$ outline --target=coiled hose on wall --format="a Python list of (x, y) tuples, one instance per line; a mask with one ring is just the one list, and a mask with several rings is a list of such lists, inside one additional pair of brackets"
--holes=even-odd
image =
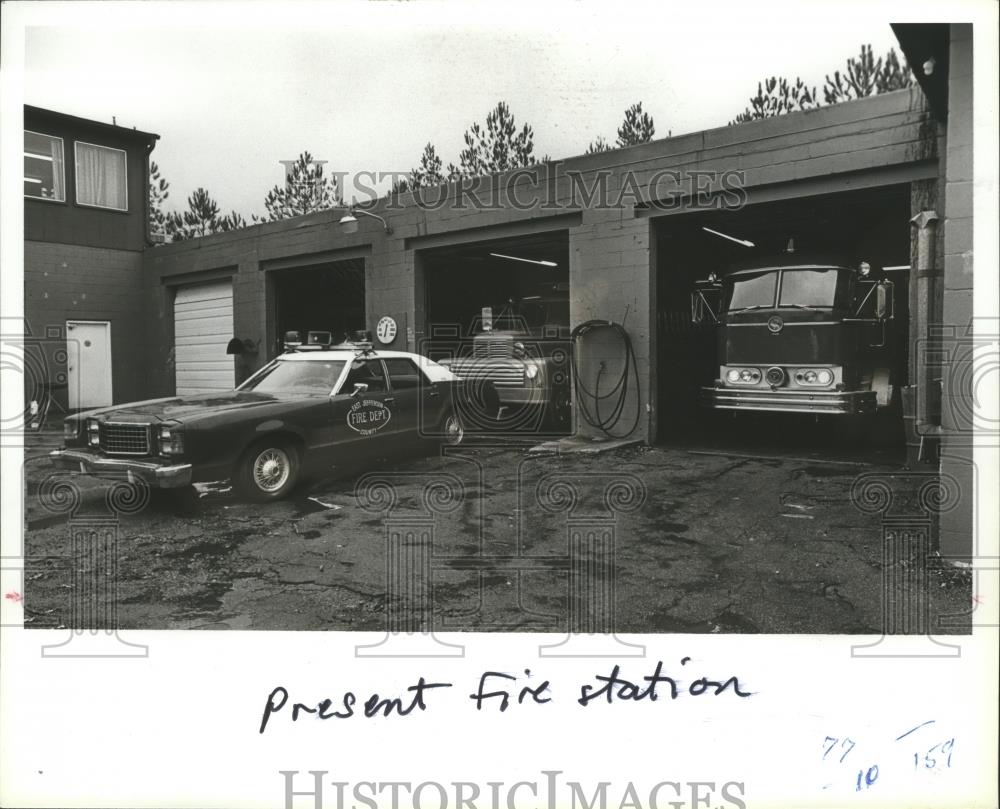
[[(623, 325), (605, 320), (590, 320), (576, 326), (571, 333), (573, 378), (579, 413), (588, 424), (602, 432), (610, 439), (625, 439), (638, 428), (640, 416), (640, 395), (637, 363), (631, 340)], [(603, 362), (597, 373), (594, 390), (588, 390), (582, 379), (578, 366), (579, 345), (586, 335), (598, 329), (602, 330), (609, 329), (615, 332), (623, 343), (624, 362), (621, 375), (616, 384), (606, 393), (600, 394), (600, 383), (603, 370)], [(625, 433), (614, 432), (622, 419), (630, 388), (629, 374), (634, 377), (635, 393), (635, 412), (632, 425)], [(601, 416), (602, 404), (615, 396), (609, 414)]]

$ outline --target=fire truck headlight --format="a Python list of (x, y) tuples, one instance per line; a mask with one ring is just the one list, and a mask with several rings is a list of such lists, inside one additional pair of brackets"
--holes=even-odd
[(725, 377), (727, 382), (736, 385), (757, 385), (761, 380), (762, 376), (759, 368), (738, 368), (730, 368), (726, 370)]
[(539, 371), (538, 367), (535, 365), (527, 365), (525, 368), (525, 374), (528, 379), (531, 380), (535, 379), (538, 375)]
[(799, 385), (808, 386), (829, 386), (834, 380), (834, 374), (829, 368), (820, 368), (816, 369), (811, 368), (807, 369), (798, 369), (795, 374), (795, 380)]

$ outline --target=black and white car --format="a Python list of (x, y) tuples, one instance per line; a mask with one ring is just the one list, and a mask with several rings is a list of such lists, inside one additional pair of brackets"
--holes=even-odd
[(141, 479), (154, 488), (179, 488), (195, 483), (231, 479), (240, 491), (255, 499), (276, 499), (287, 495), (303, 477), (326, 475), (343, 465), (383, 458), (424, 444), (459, 444), (465, 432), (452, 403), (456, 377), (446, 368), (422, 356), (400, 351), (375, 351), (367, 344), (345, 344), (327, 349), (294, 351), (275, 358), (232, 392), (151, 400), (82, 412), (64, 420), (65, 446), (50, 456), (62, 468), (100, 477)]

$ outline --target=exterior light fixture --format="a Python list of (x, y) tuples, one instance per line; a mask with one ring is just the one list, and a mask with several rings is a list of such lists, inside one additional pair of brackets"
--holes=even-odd
[(756, 247), (755, 243), (751, 241), (737, 238), (703, 226), (701, 229), (709, 233), (734, 242), (742, 245), (746, 247)]
[(361, 215), (376, 219), (382, 223), (384, 230), (386, 234), (392, 234), (392, 229), (383, 217), (365, 210), (351, 206), (345, 214), (339, 221), (339, 224), (345, 233), (352, 234), (358, 232), (358, 224), (357, 215)]
[(249, 339), (242, 340), (235, 337), (228, 342), (226, 352), (227, 355), (257, 354), (257, 345), (253, 340)]
[(556, 267), (559, 265), (555, 262), (546, 260), (537, 260), (495, 253), (490, 252), (491, 256), (503, 259), (524, 262), (549, 267)]

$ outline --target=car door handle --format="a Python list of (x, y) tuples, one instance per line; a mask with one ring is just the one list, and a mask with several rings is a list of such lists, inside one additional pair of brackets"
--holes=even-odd
[(440, 395), (440, 391), (435, 390), (431, 390), (427, 393), (429, 397), (439, 397)]
[(387, 404), (392, 403), (395, 401), (395, 397), (387, 397), (383, 399), (383, 402)]

